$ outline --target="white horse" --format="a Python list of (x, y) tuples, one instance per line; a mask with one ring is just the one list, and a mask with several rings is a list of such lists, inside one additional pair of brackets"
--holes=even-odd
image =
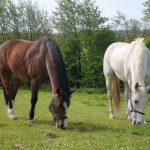
[(146, 93), (147, 91), (150, 87), (150, 53), (147, 48), (143, 42), (144, 38), (140, 38), (136, 40), (129, 44), (129, 43), (118, 42), (110, 45), (106, 51), (104, 56), (103, 65), (103, 69), (106, 80), (106, 86), (108, 91), (108, 95), (110, 107), (110, 114), (109, 118), (114, 118), (114, 111), (112, 103), (112, 98), (114, 97), (116, 108), (119, 109), (120, 101), (119, 79), (123, 81), (125, 86), (125, 94), (127, 110), (128, 119), (132, 119), (132, 123), (135, 124), (140, 124), (144, 123), (144, 115), (145, 107), (147, 99)]

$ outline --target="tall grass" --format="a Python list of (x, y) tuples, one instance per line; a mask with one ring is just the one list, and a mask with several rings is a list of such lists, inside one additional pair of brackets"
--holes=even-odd
[[(48, 110), (48, 106), (50, 99), (50, 92), (43, 90), (39, 92), (39, 100), (36, 107), (35, 114), (35, 120), (33, 124), (28, 123), (28, 115), (30, 107), (30, 100), (31, 90), (19, 90), (16, 98), (15, 109), (17, 116), (17, 120), (8, 120), (6, 113), (6, 109), (3, 100), (2, 90), (0, 90), (0, 143), (0, 150), (26, 149), (31, 150), (84, 150), (141, 150), (149, 150), (150, 144), (150, 123), (145, 124), (143, 125), (133, 126), (130, 121), (126, 121), (125, 108), (125, 103), (122, 99), (122, 109), (120, 113), (116, 117), (113, 121), (108, 119), (108, 105), (107, 98), (106, 94), (102, 94), (94, 92), (90, 93), (85, 90), (82, 92), (77, 92), (73, 94), (70, 107), (68, 111), (68, 122), (69, 126), (67, 130), (62, 130), (55, 128), (54, 122), (52, 120), (52, 116)], [(150, 118), (150, 106), (148, 106), (146, 110), (146, 118)]]

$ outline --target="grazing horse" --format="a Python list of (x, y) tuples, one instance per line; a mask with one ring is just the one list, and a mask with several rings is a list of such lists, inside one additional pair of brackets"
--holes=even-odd
[(132, 123), (135, 124), (140, 124), (144, 123), (144, 115), (145, 107), (147, 99), (146, 93), (150, 86), (149, 87), (150, 81), (150, 53), (147, 48), (143, 42), (144, 38), (140, 38), (128, 44), (129, 43), (126, 43), (120, 42), (112, 44), (109, 46), (105, 53), (103, 63), (103, 69), (106, 81), (106, 86), (108, 91), (108, 95), (110, 107), (110, 118), (114, 118), (114, 111), (112, 102), (112, 98), (114, 97), (116, 108), (118, 108), (119, 110), (120, 100), (119, 79), (123, 81), (125, 86), (125, 92), (127, 111), (128, 119), (132, 119)]
[(13, 106), (14, 106), (15, 98), (21, 80), (31, 81), (32, 96), (31, 97), (31, 108), (29, 114), (29, 120), (33, 122), (34, 116), (34, 111), (36, 103), (38, 99), (38, 93), (39, 85), (44, 82), (50, 80), (52, 89), (52, 100), (49, 106), (49, 109), (52, 114), (55, 121), (57, 127), (62, 129), (67, 127), (67, 109), (70, 103), (70, 99), (71, 93), (67, 77), (66, 70), (60, 51), (56, 43), (52, 40), (46, 37), (42, 37), (40, 40), (31, 42), (32, 41), (20, 40), (21, 39), (15, 40), (10, 40), (3, 43), (0, 47), (0, 76), (2, 81), (5, 100), (7, 106), (8, 116), (12, 119), (16, 118)]

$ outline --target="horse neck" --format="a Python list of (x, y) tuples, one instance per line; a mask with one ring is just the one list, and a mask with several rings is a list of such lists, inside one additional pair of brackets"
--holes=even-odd
[(70, 89), (69, 90), (69, 85), (67, 77), (66, 69), (60, 52), (58, 48), (59, 47), (49, 45), (48, 48), (48, 53), (46, 61), (47, 68), (51, 83), (52, 89), (52, 93), (55, 94), (57, 89), (59, 88), (64, 90), (69, 93)]
[(147, 66), (146, 73), (149, 78), (150, 78), (150, 52), (148, 50), (147, 53)]
[(131, 59), (133, 59), (132, 64), (132, 90), (133, 90), (136, 83), (140, 83), (138, 84), (140, 85), (144, 88), (142, 89), (145, 90), (145, 79), (147, 68), (147, 49), (146, 51), (141, 48), (143, 47), (139, 48), (136, 47), (134, 50), (134, 57)]

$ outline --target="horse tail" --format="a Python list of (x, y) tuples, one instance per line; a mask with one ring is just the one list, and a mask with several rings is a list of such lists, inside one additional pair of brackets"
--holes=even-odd
[(113, 77), (112, 84), (112, 93), (115, 105), (115, 108), (118, 113), (120, 109), (120, 89), (119, 80), (116, 76), (114, 79)]

